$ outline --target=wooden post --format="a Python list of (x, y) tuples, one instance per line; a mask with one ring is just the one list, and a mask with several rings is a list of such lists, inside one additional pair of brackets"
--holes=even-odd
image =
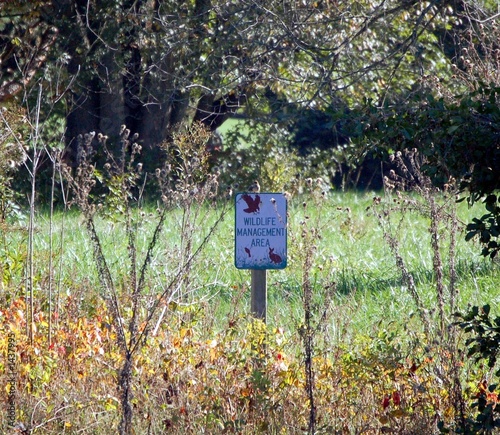
[(261, 270), (251, 269), (251, 311), (254, 317), (261, 320), (266, 324), (267, 306), (267, 278), (265, 269)]

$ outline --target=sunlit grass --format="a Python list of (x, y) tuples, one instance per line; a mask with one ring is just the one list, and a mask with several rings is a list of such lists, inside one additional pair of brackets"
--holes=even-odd
[[(268, 316), (271, 323), (288, 324), (300, 316), (302, 268), (299, 259), (301, 223), (306, 217), (320, 228), (316, 257), (312, 271), (317, 297), (321, 299), (323, 286), (329, 281), (335, 281), (337, 296), (333, 304), (341, 305), (348, 302), (352, 323), (366, 327), (382, 318), (403, 318), (406, 311), (411, 311), (412, 302), (402, 284), (400, 275), (390, 251), (383, 239), (382, 231), (370, 207), (375, 193), (333, 192), (318, 209), (307, 196), (293, 198), (289, 203), (288, 267), (280, 271), (268, 271)], [(193, 269), (193, 300), (210, 300), (222, 317), (231, 307), (233, 295), (246, 288), (241, 304), (248, 306), (250, 283), (250, 271), (235, 269), (234, 264), (234, 217), (231, 210), (206, 247), (196, 259)], [(67, 284), (65, 291), (72, 292), (70, 287), (84, 285), (99, 289), (92, 253), (92, 246), (87, 236), (82, 217), (76, 212), (65, 213), (57, 212), (53, 223), (55, 279)], [(472, 300), (479, 302), (489, 302), (494, 307), (498, 304), (496, 266), (479, 255), (480, 249), (476, 243), (464, 241), (464, 231), (458, 234), (457, 253), (458, 286), (460, 290), (459, 304), (463, 307)], [(403, 249), (402, 253), (415, 280), (424, 297), (431, 301), (433, 296), (432, 254), (429, 243), (428, 222), (424, 218), (408, 213), (397, 231)], [(177, 209), (170, 212), (153, 260), (150, 291), (159, 291), (162, 281), (167, 280), (181, 248), (180, 228), (183, 210)], [(109, 267), (119, 274), (129, 267), (125, 235), (118, 216), (115, 222), (103, 217), (96, 222)], [(47, 276), (48, 234), (48, 216), (44, 214), (38, 217), (35, 238), (39, 277)], [(157, 219), (155, 208), (150, 206), (139, 212), (137, 235), (139, 258), (143, 255)], [(199, 243), (204, 228), (209, 228), (215, 218), (217, 208), (207, 209), (200, 216), (195, 243)], [(464, 202), (459, 207), (460, 221), (466, 222), (478, 211), (469, 209)], [(21, 233), (15, 236), (22, 247)], [(311, 201), (304, 209), (303, 203)]]
[[(342, 427), (343, 417), (350, 428), (362, 428), (364, 419), (375, 420), (380, 417), (380, 402), (385, 393), (399, 389), (415, 404), (438, 398), (436, 410), (449, 394), (439, 375), (447, 366), (439, 361), (440, 350), (429, 351), (436, 339), (438, 321), (431, 325), (431, 336), (424, 336), (420, 317), (371, 206), (376, 193), (333, 192), (325, 199), (305, 195), (293, 198), (289, 205), (288, 268), (267, 273), (268, 294), (267, 333), (270, 343), (263, 358), (267, 367), (263, 375), (268, 377), (285, 411), (275, 411), (273, 393), (261, 402), (290, 426), (307, 409), (302, 381), (304, 354), (302, 334), (304, 322), (303, 283), (308, 242), (317, 245), (309, 273), (313, 287), (312, 301), (315, 330), (313, 355), (317, 379), (318, 408), (333, 426)], [(225, 415), (217, 400), (244, 401), (248, 399), (248, 385), (258, 389), (260, 368), (250, 366), (255, 346), (250, 318), (250, 271), (234, 267), (234, 213), (232, 208), (193, 263), (188, 281), (187, 297), (170, 304), (157, 336), (151, 335), (136, 360), (135, 393), (141, 397), (139, 421), (149, 408), (161, 434), (166, 416), (176, 415), (177, 433), (199, 433), (189, 424), (214, 425), (206, 416)], [(48, 388), (59, 403), (68, 397), (76, 407), (88, 402), (91, 407), (80, 422), (71, 419), (72, 425), (83, 427), (100, 412), (99, 427), (111, 427), (117, 424), (117, 402), (112, 396), (119, 358), (102, 295), (92, 249), (81, 214), (57, 211), (52, 224), (54, 270), (49, 274), (49, 220), (46, 212), (37, 215), (35, 238), (35, 297), (37, 302), (35, 348), (29, 346), (20, 332), (19, 343), (29, 353), (41, 349), (58, 362), (57, 371), (38, 359), (31, 377), (37, 401)], [(436, 319), (436, 285), (427, 219), (413, 213), (394, 215), (392, 230), (400, 242), (401, 254), (415, 281), (420, 296), (432, 319)], [(456, 261), (458, 296), (456, 309), (489, 303), (495, 312), (500, 304), (498, 264), (480, 257), (480, 245), (464, 241), (463, 224), (457, 240)], [(144, 292), (153, 295), (160, 295), (181, 262), (187, 234), (182, 232), (183, 209), (171, 209), (153, 256)], [(127, 240), (121, 216), (99, 216), (95, 222), (108, 266), (111, 270), (125, 316), (130, 292)], [(22, 308), (20, 297), (25, 294), (26, 229), (21, 228), (5, 234), (1, 254), (12, 256), (4, 265), (5, 307), (13, 300)], [(136, 211), (137, 255), (140, 264), (158, 218), (154, 205)], [(53, 279), (53, 295), (60, 303), (61, 324), (54, 325), (56, 348), (46, 350), (48, 280)], [(202, 206), (195, 221), (192, 250), (197, 247), (221, 210), (221, 203)], [(428, 357), (436, 365), (418, 373), (429, 380), (425, 390), (414, 391), (406, 370), (413, 359), (423, 362)], [(478, 212), (459, 204), (460, 221), (466, 222)], [(49, 422), (53, 398), (46, 397), (47, 409), (38, 407), (36, 412)], [(412, 416), (417, 414), (423, 425), (427, 424), (425, 409), (400, 417), (419, 423)], [(303, 237), (304, 228), (319, 230), (311, 240)], [(24, 308), (13, 311), (20, 326), (24, 320)], [(164, 398), (166, 387), (178, 389), (176, 397)], [(31, 396), (23, 396), (23, 409), (32, 410)], [(471, 371), (464, 380), (477, 383), (477, 376)], [(192, 420), (182, 420), (188, 402)], [(447, 268), (447, 246), (443, 248), (443, 265)], [(66, 344), (68, 338), (79, 351), (74, 353)], [(276, 371), (280, 360), (286, 363), (284, 372)], [(75, 369), (85, 367), (83, 375), (74, 376)], [(111, 334), (105, 341), (96, 341), (99, 335)], [(447, 322), (455, 320), (447, 306)], [(87, 392), (90, 388), (95, 396), (89, 400)], [(443, 243), (447, 234), (443, 226)], [(287, 433), (300, 433), (298, 428)]]

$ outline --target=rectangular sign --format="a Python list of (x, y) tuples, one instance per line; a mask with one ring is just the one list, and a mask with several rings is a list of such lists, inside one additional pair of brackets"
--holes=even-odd
[(282, 193), (238, 193), (235, 198), (235, 266), (240, 269), (282, 269), (286, 267), (287, 261), (287, 199)]

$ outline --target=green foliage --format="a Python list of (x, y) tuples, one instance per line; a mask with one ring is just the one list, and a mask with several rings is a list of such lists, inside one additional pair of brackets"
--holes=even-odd
[(474, 218), (472, 222), (467, 225), (467, 231), (466, 240), (469, 240), (477, 236), (483, 245), (482, 255), (494, 258), (500, 250), (500, 197), (497, 201), (497, 196), (493, 194), (489, 194), (483, 201), (488, 212), (479, 218)]
[(225, 146), (227, 150), (217, 155), (222, 181), (227, 186), (232, 186), (234, 191), (243, 191), (257, 179), (265, 191), (296, 191), (300, 177), (308, 177), (309, 169), (303, 161), (294, 153), (288, 150), (288, 138), (285, 130), (275, 125), (263, 124), (249, 121), (244, 124), (238, 123), (235, 127), (228, 130), (224, 136)]
[(373, 141), (388, 149), (397, 150), (417, 148), (427, 159), (423, 169), (437, 187), (446, 189), (449, 185), (457, 182), (463, 195), (470, 205), (482, 200), (487, 211), (482, 217), (476, 217), (467, 229), (467, 240), (477, 236), (483, 245), (482, 255), (494, 258), (499, 251), (499, 231), (500, 209), (497, 204), (496, 193), (500, 188), (500, 142), (499, 138), (500, 124), (500, 87), (498, 45), (500, 30), (497, 20), (490, 18), (491, 11), (471, 7), (468, 11), (470, 21), (468, 26), (458, 27), (452, 36), (453, 44), (452, 68), (454, 73), (450, 82), (442, 75), (427, 75), (422, 78), (424, 92), (413, 92), (404, 100), (390, 104), (386, 101), (382, 107), (376, 107), (370, 103), (360, 114), (360, 121), (364, 126), (367, 140)]
[(481, 86), (477, 91), (449, 100), (443, 98), (437, 99), (430, 95), (425, 98), (415, 100), (414, 104), (404, 109), (400, 107), (384, 108), (377, 113), (372, 109), (367, 110), (364, 119), (367, 137), (391, 149), (417, 148), (425, 157), (426, 162), (422, 167), (423, 172), (430, 177), (435, 185), (445, 189), (456, 180), (460, 189), (471, 205), (483, 198), (488, 213), (474, 220), (468, 227), (467, 240), (477, 235), (484, 246), (482, 254), (493, 258), (499, 250), (498, 239), (499, 234), (500, 208), (497, 204), (497, 197), (493, 193), (500, 188), (500, 144), (498, 134), (500, 127), (500, 87)]
[(380, 170), (381, 159), (387, 154), (383, 148), (378, 149), (367, 142), (363, 136), (363, 124), (359, 122), (357, 110), (350, 110), (342, 104), (338, 103), (342, 107), (328, 107), (324, 111), (308, 109), (304, 110), (297, 109), (297, 114), (289, 121), (290, 149), (298, 152), (303, 166), (307, 165), (311, 172), (310, 176), (319, 177), (326, 177), (337, 186), (343, 189), (350, 188), (380, 189), (382, 177)]
[[(466, 340), (465, 344), (468, 348), (467, 356), (477, 361), (486, 360), (491, 370), (495, 367), (500, 349), (500, 317), (491, 318), (491, 306), (487, 304), (481, 307), (474, 306), (464, 314), (456, 312), (455, 316), (459, 319), (456, 323), (463, 331), (472, 336)], [(489, 383), (483, 379), (478, 386), (478, 390), (471, 408), (477, 409), (478, 414), (471, 418), (465, 418), (460, 425), (454, 429), (454, 433), (471, 435), (476, 434), (490, 434), (500, 427), (500, 414), (497, 406), (499, 399), (496, 384)], [(439, 426), (441, 433), (450, 433), (449, 429), (441, 422)], [(498, 377), (500, 373), (500, 369), (494, 374)]]
[[(456, 317), (461, 319), (455, 323), (466, 332), (473, 335), (471, 338), (468, 338), (465, 344), (469, 347), (468, 352), (468, 357), (473, 357), (478, 361), (484, 359), (488, 361), (488, 366), (493, 369), (496, 364), (498, 354), (500, 350), (500, 316), (494, 319), (490, 318), (491, 310), (490, 305), (487, 304), (482, 307), (474, 306), (466, 314), (457, 313)], [(497, 370), (496, 375), (500, 377), (500, 370)]]

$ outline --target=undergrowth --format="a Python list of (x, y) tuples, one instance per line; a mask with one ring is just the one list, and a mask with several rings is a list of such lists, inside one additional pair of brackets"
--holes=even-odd
[[(466, 308), (469, 297), (496, 298), (498, 264), (474, 257), (474, 247), (463, 242), (463, 204), (456, 209), (454, 191), (436, 191), (423, 180), (411, 190), (395, 190), (409, 175), (392, 173), (386, 184), (395, 193), (341, 194), (330, 191), (322, 180), (304, 180), (304, 195), (289, 198), (288, 269), (269, 273), (268, 325), (249, 317), (250, 274), (233, 267), (231, 201), (218, 188), (217, 174), (204, 169), (203, 130), (197, 130), (176, 139), (165, 151), (173, 156), (168, 167), (159, 168), (154, 174), (142, 174), (139, 149), (126, 129), (122, 130), (121, 154), (108, 153), (102, 169), (92, 161), (94, 140), (105, 150), (105, 137), (81, 137), (81, 166), (65, 173), (80, 212), (64, 212), (66, 232), (59, 231), (57, 216), (47, 224), (53, 225), (56, 250), (50, 251), (41, 218), (34, 233), (34, 300), (28, 300), (23, 284), (26, 251), (22, 232), (3, 232), (0, 354), (9, 353), (9, 332), (15, 335), (15, 383), (16, 427), (26, 433), (39, 433), (244, 434), (331, 434), (366, 433), (430, 434), (449, 429), (462, 434), (469, 423), (477, 420), (478, 396), (483, 410), (496, 404), (495, 373), (478, 362), (461, 357), (469, 333), (457, 327), (453, 312)], [(48, 271), (49, 257), (64, 264), (55, 274), (62, 287), (56, 309), (48, 310), (47, 286), (54, 271)], [(159, 184), (159, 203), (145, 205), (141, 193), (144, 177), (152, 176)], [(7, 385), (7, 359), (0, 360), (1, 386)], [(420, 177), (418, 164), (408, 168), (412, 177)], [(7, 417), (0, 412), (0, 426), (7, 430)], [(26, 314), (28, 305), (33, 304), (33, 323)], [(407, 155), (403, 165), (418, 157)], [(32, 344), (25, 331), (33, 330)], [(0, 406), (8, 406), (5, 394)]]

